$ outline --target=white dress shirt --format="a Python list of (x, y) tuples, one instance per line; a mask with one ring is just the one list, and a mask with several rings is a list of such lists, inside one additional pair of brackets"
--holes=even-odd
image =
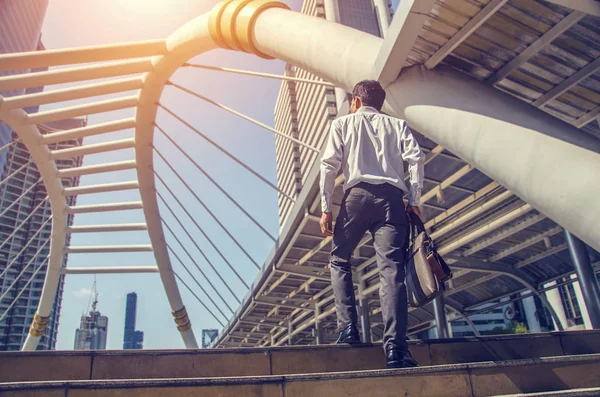
[[(408, 204), (414, 206), (419, 204), (424, 175), (424, 155), (405, 121), (379, 113), (374, 107), (362, 106), (357, 112), (334, 120), (331, 126), (329, 138), (321, 162), (321, 178), (320, 183), (323, 212), (332, 212), (332, 197), (338, 173), (343, 164), (344, 191), (361, 182), (376, 184), (388, 183), (401, 189), (408, 193)], [(403, 161), (408, 162), (409, 186), (405, 186)]]

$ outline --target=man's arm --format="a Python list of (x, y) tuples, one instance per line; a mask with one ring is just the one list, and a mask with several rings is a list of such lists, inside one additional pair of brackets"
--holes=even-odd
[(407, 162), (408, 166), (409, 179), (408, 194), (408, 205), (412, 211), (420, 215), (418, 208), (420, 201), (424, 177), (424, 162), (425, 156), (418, 143), (412, 133), (406, 122), (404, 122), (404, 127), (402, 131), (402, 159)]
[(322, 208), (322, 213), (321, 226), (322, 232), (326, 235), (332, 235), (332, 198), (335, 186), (335, 180), (340, 169), (343, 157), (343, 153), (341, 131), (339, 124), (337, 120), (332, 123), (326, 147), (321, 160), (321, 170), (320, 185)]

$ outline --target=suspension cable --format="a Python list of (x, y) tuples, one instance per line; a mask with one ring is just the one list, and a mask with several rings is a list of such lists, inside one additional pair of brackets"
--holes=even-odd
[(5, 210), (0, 213), (0, 218), (3, 216), (14, 206), (28, 194), (42, 181), (40, 180), (39, 180), (34, 183), (24, 192), (8, 206)]
[(31, 259), (27, 264), (21, 271), (17, 276), (13, 282), (5, 291), (0, 297), (0, 301), (2, 301), (8, 293), (20, 278), (33, 262), (35, 259), (50, 241), (50, 239), (47, 239), (45, 243), (38, 249)]
[[(254, 175), (270, 187), (275, 190), (287, 199), (289, 199), (292, 203), (296, 201), (290, 196), (277, 187), (277, 186), (269, 181), (264, 177), (226, 150), (211, 139), (178, 116), (172, 112), (168, 109), (161, 105), (164, 109), (198, 135), (203, 138), (223, 153)], [(155, 122), (154, 125), (162, 134), (166, 136), (168, 134)]]
[[(294, 138), (271, 127), (230, 108), (212, 100), (186, 88), (170, 81), (165, 84), (170, 85), (198, 98), (214, 105), (215, 106), (246, 120), (267, 130), (270, 131), (284, 139), (291, 141), (312, 151), (319, 154), (319, 150), (303, 142), (299, 139)], [(166, 110), (162, 104), (158, 103), (159, 106)]]
[(170, 245), (167, 243), (166, 245), (168, 249), (178, 261), (184, 268), (186, 271), (195, 282), (202, 291), (208, 298), (217, 310), (222, 314), (224, 318), (227, 318), (227, 316), (221, 309), (207, 292), (197, 279), (181, 259)]
[(223, 323), (221, 321), (206, 305), (196, 294), (175, 271), (174, 274), (177, 278), (188, 290), (196, 299), (212, 316), (223, 328), (225, 327)]
[[(191, 241), (221, 280), (226, 286), (231, 293), (238, 301), (238, 303), (242, 303), (241, 302), (233, 291), (225, 281), (221, 275), (210, 260), (196, 242), (192, 236), (187, 229), (179, 219), (173, 210), (166, 201), (164, 197), (157, 191), (156, 193), (168, 210), (173, 216), (177, 222), (184, 231)], [(216, 246), (208, 236), (201, 229), (201, 231), (205, 237), (224, 260), (239, 279), (243, 283), (246, 288), (250, 288), (232, 266), (230, 262), (225, 258), (220, 250)], [(177, 200), (180, 205), (182, 204)]]
[(20, 224), (1, 244), (0, 242), (0, 249), (2, 249), (7, 242), (16, 235), (28, 221), (32, 216), (36, 214), (40, 207), (46, 203), (48, 199), (47, 195), (40, 203), (31, 212)]
[(27, 289), (30, 283), (34, 280), (37, 275), (42, 269), (49, 257), (49, 254), (44, 260), (38, 267), (31, 277), (23, 287), (19, 293), (13, 300), (12, 302), (0, 317), (0, 322), (3, 322), (2, 321), (12, 308), (17, 302), (21, 296)]
[(25, 251), (34, 240), (37, 236), (50, 221), (53, 217), (51, 215), (40, 227), (32, 237), (31, 236), (29, 240), (27, 243), (21, 250), (6, 267), (0, 274), (0, 280), (4, 274), (8, 271), (17, 260)]
[(16, 144), (21, 142), (21, 139), (19, 138), (17, 139), (12, 141), (5, 145), (1, 147), (0, 148), (0, 152)]
[[(274, 241), (276, 241), (275, 237), (273, 236), (251, 215), (230, 195), (198, 164), (192, 157), (188, 154), (173, 140), (167, 136), (167, 137), (176, 148), (191, 162), (195, 165), (197, 169), (203, 173), (231, 202), (235, 204), (237, 208), (241, 210), (247, 217), (269, 237)], [(161, 157), (166, 163), (166, 159), (162, 155)], [(154, 148), (158, 153), (158, 150), (155, 146)]]
[[(239, 280), (243, 283), (246, 288), (250, 288), (243, 279), (237, 272), (233, 266), (230, 262), (224, 255), (205, 231), (204, 231), (178, 198), (174, 194), (172, 190), (168, 187), (163, 179), (157, 174), (156, 175), (157, 177), (188, 216), (215, 250), (227, 264), (231, 270), (235, 273)], [(165, 204), (169, 210), (176, 218), (181, 227), (183, 228), (188, 236), (194, 243), (198, 249), (202, 252), (202, 251), (197, 245), (192, 237), (187, 230), (181, 223), (177, 218), (174, 212), (171, 208), (167, 203), (163, 196), (158, 192), (157, 193), (161, 199)]]
[[(219, 291), (214, 285), (210, 279), (204, 272), (193, 257), (185, 247), (169, 225), (167, 224), (165, 220), (161, 218), (162, 221), (165, 226), (173, 236), (183, 250), (204, 278), (229, 310), (233, 313), (234, 311), (225, 300), (222, 295)], [(237, 299), (237, 296), (233, 296)], [(170, 246), (167, 244), (168, 248)], [(172, 253), (174, 251), (171, 249)]]
[[(186, 187), (188, 190), (211, 216), (217, 223), (242, 251), (250, 260), (254, 264), (256, 268), (260, 270), (260, 266), (258, 264), (247, 251), (222, 223), (219, 219), (198, 196), (180, 174), (175, 170), (171, 164), (167, 162), (163, 155), (155, 148), (156, 152), (171, 170)], [(154, 172), (159, 179), (171, 194), (177, 200), (176, 196), (165, 183), (155, 171)], [(180, 204), (181, 206), (198, 228), (202, 230), (193, 217), (189, 213), (184, 206)]]
[(181, 66), (184, 67), (190, 67), (209, 70), (226, 72), (236, 74), (247, 75), (289, 81), (311, 84), (320, 85), (328, 87), (335, 88), (335, 85), (331, 83), (319, 80), (315, 80), (298, 78), (289, 76), (250, 71), (213, 66), (188, 63), (186, 63)]
[(5, 183), (17, 174), (22, 171), (32, 163), (32, 161), (31, 159), (23, 165), (18, 169), (6, 177), (1, 181), (0, 182), (0, 187), (4, 185)]

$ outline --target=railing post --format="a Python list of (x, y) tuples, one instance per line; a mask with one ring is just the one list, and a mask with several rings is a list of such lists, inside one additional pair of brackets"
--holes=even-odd
[(600, 290), (593, 267), (590, 260), (586, 246), (581, 240), (565, 230), (565, 236), (574, 267), (577, 274), (582, 293), (593, 329), (600, 329)]

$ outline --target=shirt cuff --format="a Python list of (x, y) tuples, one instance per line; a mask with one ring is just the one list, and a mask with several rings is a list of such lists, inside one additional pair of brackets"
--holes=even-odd
[(328, 212), (332, 212), (332, 199), (324, 196), (322, 198), (322, 211), (323, 213)]
[(408, 205), (413, 206), (419, 206), (421, 197), (421, 189), (420, 189), (415, 186), (411, 185), (409, 188), (408, 201)]

